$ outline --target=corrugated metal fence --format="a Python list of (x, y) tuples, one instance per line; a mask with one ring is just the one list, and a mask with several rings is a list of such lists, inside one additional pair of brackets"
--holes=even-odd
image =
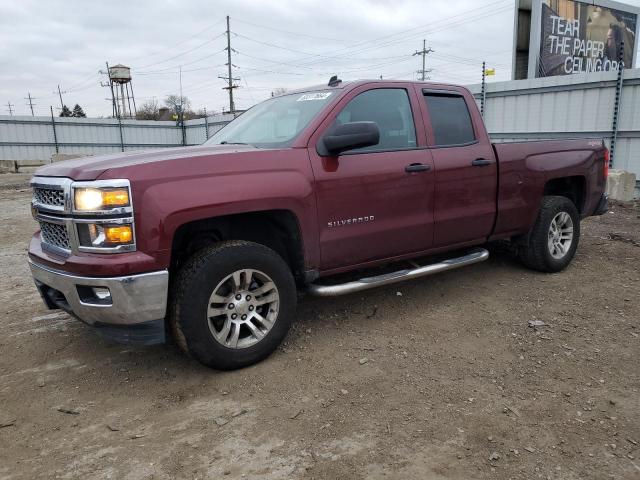
[[(506, 142), (561, 138), (604, 138), (608, 146), (612, 133), (613, 118), (616, 87), (616, 71), (514, 81), (490, 83), (486, 84), (486, 98), (484, 112), (485, 122), (490, 135), (495, 142)], [(640, 69), (624, 70), (614, 162), (613, 167), (633, 172), (640, 177)], [(470, 86), (479, 103), (481, 94), (481, 85)]]
[[(488, 83), (486, 89), (485, 120), (491, 137), (498, 142), (561, 138), (581, 138), (590, 137), (611, 139), (616, 86), (616, 72), (594, 73), (505, 82)], [(0, 160), (36, 160), (47, 163), (56, 149), (56, 143), (60, 153), (98, 154), (121, 151), (123, 143), (125, 150), (178, 146), (182, 145), (182, 129), (171, 122), (124, 120), (121, 129), (117, 119), (90, 119), (54, 118), (55, 128), (50, 117), (18, 117), (0, 116)], [(631, 171), (640, 177), (640, 69), (625, 70), (619, 117), (619, 130), (613, 167)], [(186, 145), (196, 145), (205, 141), (206, 123), (210, 135), (232, 119), (230, 115), (187, 121), (185, 127)], [(480, 85), (472, 85), (471, 90), (479, 100), (481, 90)]]
[(125, 150), (135, 150), (200, 144), (232, 119), (233, 115), (219, 115), (200, 119), (185, 121), (183, 143), (183, 128), (170, 121), (149, 121), (106, 119), (16, 116), (0, 116), (0, 160), (23, 160), (49, 162), (53, 153), (97, 155)]

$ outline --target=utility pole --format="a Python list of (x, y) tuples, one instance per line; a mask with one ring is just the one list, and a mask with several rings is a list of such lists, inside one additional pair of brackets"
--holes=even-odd
[(108, 75), (108, 84), (100, 83), (101, 87), (109, 87), (111, 92), (111, 97), (113, 116), (119, 118), (120, 116), (119, 112), (119, 108), (116, 103), (115, 96), (113, 88), (113, 84), (110, 77), (110, 72), (108, 62), (105, 62), (106, 66), (106, 72), (100, 71), (99, 73)]
[(613, 169), (617, 142), (619, 123), (619, 115), (623, 89), (624, 75), (624, 67), (623, 62), (625, 45), (623, 40), (620, 46), (618, 58), (618, 68), (616, 86), (613, 115), (612, 130), (610, 141), (610, 148), (609, 167)]
[(28, 93), (28, 97), (27, 97), (24, 99), (29, 101), (28, 102), (27, 104), (30, 108), (32, 115), (33, 116), (34, 116), (34, 112), (33, 108), (34, 106), (33, 102), (34, 98), (32, 97), (31, 96), (29, 91)]
[(426, 44), (426, 40), (423, 40), (423, 49), (420, 51), (416, 51), (412, 56), (421, 55), (422, 57), (422, 69), (417, 72), (417, 73), (421, 74), (421, 80), (425, 82), (425, 79), (429, 79), (426, 74), (431, 72), (432, 69), (426, 70), (426, 55), (435, 51), (430, 48), (430, 46), (427, 50)]
[[(61, 91), (59, 83), (58, 85), (57, 88), (60, 101), (61, 107), (62, 110), (64, 107), (62, 96), (63, 91), (62, 93)], [(64, 93), (66, 93), (65, 91)]]
[(183, 100), (182, 77), (182, 68), (180, 65), (179, 70), (179, 84), (180, 98), (179, 113), (178, 111), (179, 118), (179, 122), (181, 130), (182, 136), (182, 142), (183, 146), (186, 146), (186, 133), (184, 121), (184, 109)]
[(486, 98), (486, 62), (483, 61), (482, 66), (482, 72), (481, 93), (481, 105), (480, 110), (481, 114), (484, 118), (484, 110)]
[(13, 112), (12, 108), (14, 105), (10, 103), (10, 101), (9, 100), (7, 104), (9, 115), (12, 116), (13, 116)]
[(228, 75), (227, 77), (221, 76), (217, 77), (228, 81), (228, 86), (223, 88), (229, 90), (229, 110), (231, 114), (235, 114), (235, 106), (233, 98), (233, 89), (238, 88), (238, 86), (232, 83), (241, 79), (232, 77), (232, 67), (231, 54), (232, 50), (231, 45), (230, 19), (228, 15), (226, 17), (227, 28), (226, 32), (227, 38), (227, 57)]

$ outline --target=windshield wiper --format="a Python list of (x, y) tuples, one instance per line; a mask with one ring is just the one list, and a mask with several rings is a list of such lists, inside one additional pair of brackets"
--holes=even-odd
[(221, 144), (220, 145), (226, 144), (231, 145), (248, 145), (247, 143), (237, 142), (233, 142), (223, 141), (219, 143)]

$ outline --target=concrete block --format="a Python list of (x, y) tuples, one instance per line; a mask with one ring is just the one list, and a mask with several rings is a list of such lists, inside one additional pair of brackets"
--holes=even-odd
[(41, 166), (18, 166), (17, 171), (17, 173), (26, 174), (32, 174), (36, 172), (40, 167)]
[(43, 165), (47, 163), (45, 160), (31, 160), (24, 159), (20, 160), (16, 160), (16, 164), (17, 168), (24, 167), (38, 167)]
[(58, 154), (54, 154), (50, 157), (52, 162), (56, 162), (63, 161), (73, 159), (80, 158), (88, 156), (89, 155), (81, 154), (66, 154), (56, 153)]
[(0, 160), (0, 174), (7, 173), (16, 173), (16, 162), (13, 160)]
[(611, 199), (624, 202), (628, 202), (633, 200), (636, 181), (636, 174), (622, 170), (613, 169), (609, 171), (607, 183), (607, 193)]

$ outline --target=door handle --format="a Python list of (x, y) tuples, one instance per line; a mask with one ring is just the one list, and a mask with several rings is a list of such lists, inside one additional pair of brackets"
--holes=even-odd
[(405, 167), (405, 172), (409, 173), (413, 173), (429, 171), (431, 169), (430, 165), (418, 163), (414, 163), (410, 164)]
[(487, 166), (493, 163), (491, 160), (483, 159), (478, 159), (474, 160), (471, 162), (472, 166), (478, 166), (482, 167), (483, 166)]

